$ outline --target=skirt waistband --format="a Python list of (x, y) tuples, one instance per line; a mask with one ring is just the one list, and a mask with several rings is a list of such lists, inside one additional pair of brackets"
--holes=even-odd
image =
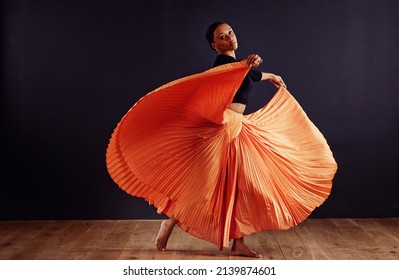
[(226, 129), (226, 130), (229, 135), (230, 140), (234, 139), (240, 134), (242, 127), (243, 114), (237, 112), (229, 108), (225, 110), (223, 117), (223, 124), (225, 125)]

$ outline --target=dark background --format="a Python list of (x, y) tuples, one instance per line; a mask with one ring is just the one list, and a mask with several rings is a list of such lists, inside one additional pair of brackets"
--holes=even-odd
[[(211, 68), (215, 56), (205, 40), (205, 29), (215, 20), (227, 21), (235, 30), (239, 41), (238, 57), (244, 57), (251, 53), (258, 53), (265, 59), (260, 69), (283, 76), (288, 88), (328, 140), (339, 167), (329, 199), (313, 213), (312, 217), (399, 217), (399, 52), (399, 0), (281, 1), (93, 1), (10, 1), (2, 1), (2, 88), (1, 92), (2, 157), (2, 180), (0, 190), (0, 220), (42, 219), (145, 219), (160, 218), (155, 209), (143, 200), (126, 194), (111, 179), (106, 170), (105, 153), (110, 136), (120, 119), (141, 96), (170, 81)], [(253, 111), (269, 100), (276, 90), (271, 84), (264, 82), (255, 86), (248, 112)]]

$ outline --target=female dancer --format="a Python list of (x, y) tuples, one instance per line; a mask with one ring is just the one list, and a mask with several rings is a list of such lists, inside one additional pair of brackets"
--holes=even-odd
[[(215, 22), (208, 27), (206, 37), (211, 47), (217, 54), (213, 68), (205, 72), (180, 79), (163, 86), (148, 94), (136, 103), (117, 126), (111, 139), (107, 152), (107, 164), (110, 174), (120, 187), (130, 194), (144, 198), (168, 216), (162, 223), (155, 241), (157, 250), (166, 250), (167, 242), (176, 224), (192, 235), (217, 244), (220, 250), (229, 245), (229, 240), (233, 240), (231, 253), (258, 258), (263, 256), (245, 245), (244, 236), (264, 230), (285, 229), (295, 226), (308, 217), (315, 207), (321, 205), (330, 193), (332, 182), (337, 166), (325, 138), (308, 118), (299, 105), (286, 89), (286, 85), (280, 76), (249, 68), (258, 67), (262, 60), (257, 54), (252, 54), (240, 62), (236, 58), (238, 43), (232, 28), (227, 23)], [(264, 107), (252, 114), (243, 116), (252, 82), (267, 80), (279, 88), (272, 100)]]
[[(215, 67), (221, 65), (238, 61), (235, 52), (238, 47), (238, 41), (232, 28), (227, 23), (221, 22), (216, 22), (210, 25), (206, 33), (206, 38), (211, 47), (217, 54), (217, 56), (213, 66)], [(271, 73), (266, 73), (251, 69), (244, 79), (231, 104), (230, 103), (228, 108), (240, 114), (244, 113), (248, 100), (248, 95), (253, 81), (259, 81), (268, 80), (277, 87), (283, 86), (286, 87), (285, 83), (281, 77)], [(168, 240), (173, 228), (177, 221), (173, 218), (171, 218), (162, 222), (158, 235), (156, 238), (156, 246), (158, 250), (165, 250)], [(253, 257), (263, 257), (258, 253), (249, 249), (244, 242), (244, 237), (234, 239), (231, 252)], [(262, 58), (256, 54), (251, 54), (244, 60), (248, 66), (258, 67), (262, 61)]]

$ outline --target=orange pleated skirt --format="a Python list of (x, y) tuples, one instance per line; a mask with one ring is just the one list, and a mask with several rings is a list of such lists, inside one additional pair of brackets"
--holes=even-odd
[(244, 115), (231, 111), (228, 107), (249, 69), (244, 63), (237, 62), (216, 67), (209, 70), (173, 81), (145, 95), (125, 114), (113, 132), (106, 153), (106, 162), (109, 173), (115, 182), (128, 194), (143, 198), (156, 207), (158, 212), (177, 219), (179, 226), (189, 234), (216, 244), (220, 250), (228, 246), (230, 240), (261, 231), (287, 229), (297, 225), (309, 216), (312, 211), (326, 200), (330, 193), (337, 166), (329, 146), (322, 134), (287, 90), (282, 86), (265, 106), (252, 114)]

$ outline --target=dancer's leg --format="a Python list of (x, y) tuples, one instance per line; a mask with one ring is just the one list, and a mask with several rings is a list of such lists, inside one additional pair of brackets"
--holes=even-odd
[(169, 219), (162, 221), (158, 234), (155, 240), (155, 243), (157, 250), (162, 251), (166, 250), (167, 243), (170, 236), (174, 227), (177, 222), (177, 220), (173, 218), (169, 218)]

